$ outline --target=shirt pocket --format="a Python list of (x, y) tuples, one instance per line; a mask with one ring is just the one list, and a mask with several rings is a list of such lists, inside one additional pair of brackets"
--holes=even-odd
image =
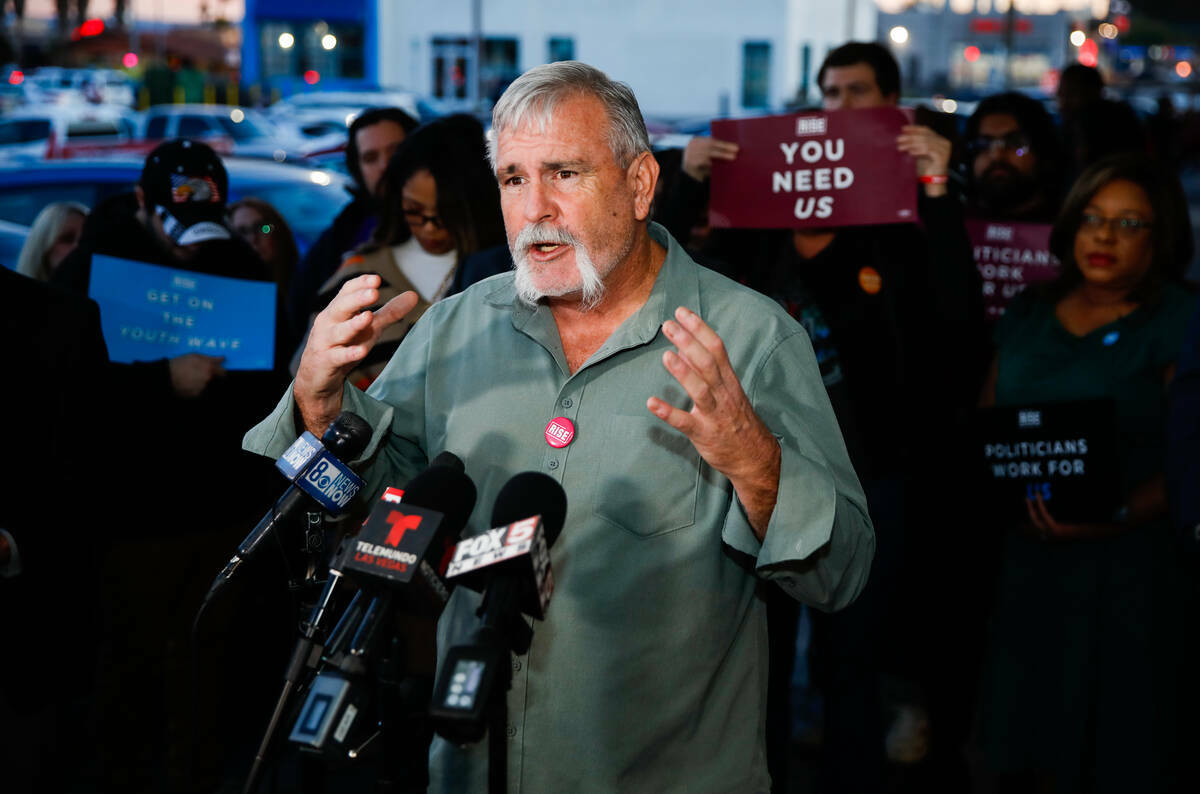
[(649, 538), (695, 525), (699, 485), (701, 458), (687, 437), (647, 413), (647, 417), (620, 415), (613, 416), (606, 431), (599, 459), (602, 463), (596, 480), (595, 512), (602, 519), (636, 536)]

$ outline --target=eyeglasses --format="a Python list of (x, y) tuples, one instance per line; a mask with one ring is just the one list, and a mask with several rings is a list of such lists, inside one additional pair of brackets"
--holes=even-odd
[(1107, 227), (1114, 234), (1126, 239), (1135, 239), (1145, 230), (1152, 228), (1153, 223), (1141, 219), (1126, 217), (1109, 218), (1093, 213), (1084, 213), (1081, 218), (1081, 228), (1093, 232), (1098, 232)]
[(974, 157), (985, 152), (994, 153), (1004, 150), (1012, 151), (1017, 157), (1022, 157), (1029, 152), (1031, 144), (1028, 136), (1021, 132), (1016, 131), (997, 137), (982, 135), (978, 136), (969, 143), (968, 148)]
[(408, 225), (413, 229), (418, 229), (422, 227), (427, 223), (432, 225), (434, 229), (439, 229), (443, 228), (442, 220), (436, 214), (432, 215), (427, 215), (417, 210), (404, 210), (403, 215)]
[(235, 233), (244, 238), (259, 237), (265, 237), (271, 234), (276, 227), (272, 224), (265, 224), (237, 226), (233, 229)]

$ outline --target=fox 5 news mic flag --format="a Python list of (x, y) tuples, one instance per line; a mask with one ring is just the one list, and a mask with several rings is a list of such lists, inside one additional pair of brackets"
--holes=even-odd
[(501, 490), (492, 513), (493, 529), (457, 544), (447, 575), (465, 586), (483, 591), (480, 625), (470, 643), (448, 649), (433, 694), (429, 712), (436, 731), (450, 741), (461, 743), (478, 741), (485, 733), (489, 709), (496, 715), (504, 710), (504, 696), (511, 682), (510, 653), (523, 654), (529, 651), (534, 631), (520, 616), (522, 612), (543, 619), (554, 587), (548, 551), (562, 529), (566, 511), (566, 494), (556, 480), (538, 472), (524, 472), (513, 477)]

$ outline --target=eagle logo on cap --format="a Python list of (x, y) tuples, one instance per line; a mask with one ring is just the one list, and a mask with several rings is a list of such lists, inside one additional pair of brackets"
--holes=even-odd
[(206, 203), (217, 202), (221, 200), (219, 190), (214, 180), (210, 177), (193, 177), (181, 174), (171, 174), (172, 202), (177, 203), (202, 202)]

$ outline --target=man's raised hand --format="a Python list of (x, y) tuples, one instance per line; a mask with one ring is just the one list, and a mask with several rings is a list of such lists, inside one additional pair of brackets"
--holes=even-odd
[(293, 392), (306, 429), (319, 437), (341, 410), (343, 384), (348, 374), (373, 348), (385, 328), (400, 320), (416, 306), (419, 297), (411, 290), (395, 297), (375, 312), (369, 309), (379, 298), (380, 276), (367, 273), (346, 282), (332, 301), (315, 319), (297, 371)]
[(651, 412), (687, 436), (702, 458), (731, 481), (755, 531), (761, 539), (765, 534), (777, 497), (780, 466), (780, 446), (755, 411), (728, 359), (722, 340), (698, 315), (681, 306), (675, 311), (676, 321), (667, 320), (663, 325), (663, 332), (677, 349), (663, 353), (663, 364), (689, 395), (693, 404), (690, 411), (679, 410), (655, 396), (648, 399), (647, 406)]

